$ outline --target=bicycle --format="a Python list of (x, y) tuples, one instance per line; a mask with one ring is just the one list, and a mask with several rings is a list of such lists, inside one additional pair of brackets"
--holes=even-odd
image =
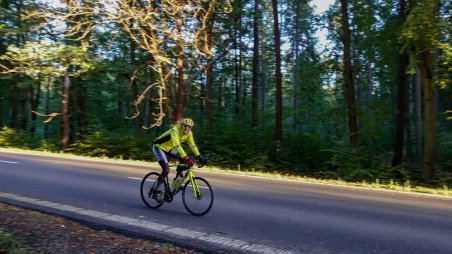
[[(209, 183), (204, 178), (195, 176), (193, 172), (193, 168), (188, 167), (186, 164), (180, 164), (177, 166), (183, 169), (187, 173), (177, 172), (176, 176), (172, 182), (169, 182), (168, 175), (165, 179), (163, 186), (164, 186), (164, 190), (156, 190), (157, 180), (161, 174), (156, 172), (151, 172), (144, 176), (141, 183), (141, 197), (143, 201), (148, 207), (156, 209), (160, 207), (165, 203), (172, 203), (174, 196), (182, 190), (182, 198), (184, 206), (189, 213), (196, 216), (202, 216), (208, 213), (212, 207), (214, 198), (213, 191)], [(206, 158), (204, 161), (196, 161), (195, 163), (199, 169), (204, 166), (207, 162)], [(157, 194), (161, 200), (157, 200), (154, 198)]]

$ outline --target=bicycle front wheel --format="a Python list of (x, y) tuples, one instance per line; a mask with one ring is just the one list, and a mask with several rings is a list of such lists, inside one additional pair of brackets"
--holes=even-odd
[(157, 179), (159, 178), (160, 174), (155, 172), (151, 172), (146, 175), (142, 180), (140, 189), (141, 191), (141, 197), (143, 201), (148, 207), (153, 208), (158, 208), (164, 204), (161, 202), (157, 202), (153, 197), (153, 195), (157, 185)]
[(200, 177), (194, 177), (194, 180), (197, 186), (197, 187), (192, 185), (191, 181), (187, 181), (183, 189), (182, 195), (183, 203), (188, 212), (189, 212), (193, 215), (198, 216), (202, 216), (208, 213), (212, 207), (214, 198), (213, 191), (209, 183), (204, 179)]

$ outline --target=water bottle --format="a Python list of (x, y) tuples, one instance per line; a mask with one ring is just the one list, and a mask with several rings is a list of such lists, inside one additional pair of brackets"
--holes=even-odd
[(183, 180), (183, 176), (182, 174), (178, 174), (178, 176), (174, 179), (173, 184), (173, 188), (175, 189), (179, 188)]

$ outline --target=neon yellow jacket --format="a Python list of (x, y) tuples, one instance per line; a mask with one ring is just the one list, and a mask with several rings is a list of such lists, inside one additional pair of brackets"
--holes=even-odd
[(183, 158), (187, 156), (187, 155), (180, 143), (187, 142), (190, 148), (195, 155), (196, 156), (201, 155), (194, 141), (193, 135), (191, 130), (188, 134), (184, 134), (181, 125), (177, 125), (160, 135), (157, 139), (155, 139), (153, 143), (159, 148), (168, 153), (171, 149), (176, 148), (179, 154)]

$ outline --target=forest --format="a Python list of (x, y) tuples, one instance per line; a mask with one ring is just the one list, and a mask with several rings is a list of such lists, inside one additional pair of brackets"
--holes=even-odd
[(452, 187), (452, 44), (452, 2), (447, 0), (335, 0), (325, 12), (318, 13), (312, 0), (192, 0), (0, 0), (0, 146), (91, 156), (153, 161), (152, 142), (160, 134), (185, 117), (195, 120), (194, 137), (200, 151), (214, 165), (227, 169), (272, 172), (328, 179), (342, 179), (346, 181), (409, 181), (420, 185)]

